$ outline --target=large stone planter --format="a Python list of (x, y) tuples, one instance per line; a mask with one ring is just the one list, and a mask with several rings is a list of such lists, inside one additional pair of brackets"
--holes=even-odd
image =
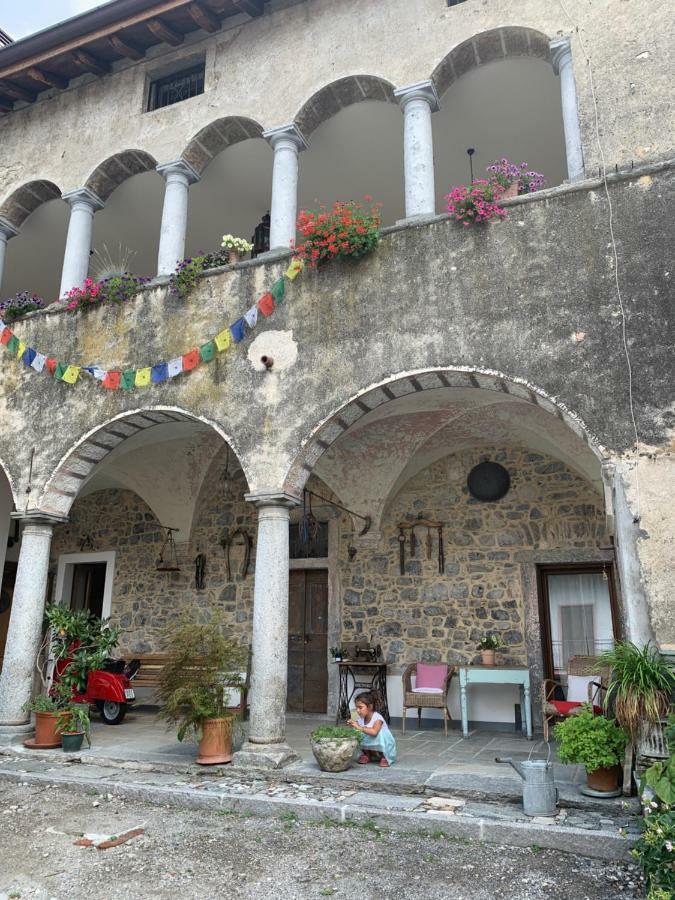
[(355, 752), (358, 746), (358, 737), (355, 733), (354, 738), (331, 738), (311, 739), (311, 747), (315, 758), (321, 770), (329, 772), (340, 772), (345, 771), (350, 767)]

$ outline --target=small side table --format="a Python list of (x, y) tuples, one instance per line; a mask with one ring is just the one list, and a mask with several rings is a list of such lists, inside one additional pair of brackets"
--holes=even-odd
[(516, 684), (520, 685), (521, 702), (524, 712), (523, 721), (528, 740), (532, 740), (533, 736), (532, 725), (530, 674), (528, 667), (490, 666), (475, 665), (458, 667), (463, 738), (469, 737), (467, 690), (468, 684)]
[(344, 660), (336, 664), (339, 669), (339, 699), (336, 717), (336, 724), (342, 719), (350, 718), (350, 704), (355, 693), (360, 690), (373, 690), (377, 692), (381, 702), (380, 712), (389, 725), (390, 719), (387, 696), (387, 663)]

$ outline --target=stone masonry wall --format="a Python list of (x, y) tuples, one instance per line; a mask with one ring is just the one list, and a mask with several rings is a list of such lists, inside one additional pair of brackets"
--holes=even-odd
[[(343, 586), (343, 641), (363, 635), (382, 645), (386, 660), (395, 667), (403, 667), (413, 660), (461, 662), (479, 660), (476, 645), (485, 632), (501, 634), (507, 646), (500, 656), (504, 663), (527, 664), (524, 612), (518, 554), (524, 550), (607, 547), (601, 499), (586, 482), (559, 461), (524, 448), (489, 448), (449, 456), (431, 465), (409, 481), (391, 502), (385, 517), (380, 548), (374, 551), (359, 550), (352, 564), (347, 561), (346, 547), (353, 539), (344, 534), (340, 554), (341, 582)], [(511, 474), (511, 488), (503, 499), (495, 503), (483, 503), (470, 496), (465, 482), (471, 467), (486, 459), (501, 463)], [(406, 542), (405, 576), (399, 574), (398, 523), (420, 518), (444, 522), (445, 574), (438, 574), (438, 545), (435, 533), (431, 559), (426, 559), (426, 529), (417, 529), (418, 546), (415, 558), (410, 558), (410, 540)]]

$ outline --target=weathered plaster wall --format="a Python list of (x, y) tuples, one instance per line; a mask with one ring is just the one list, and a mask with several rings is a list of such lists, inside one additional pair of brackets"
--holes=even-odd
[[(527, 620), (522, 589), (520, 558), (524, 551), (568, 550), (570, 562), (579, 548), (598, 548), (608, 545), (601, 499), (586, 482), (558, 461), (524, 448), (488, 447), (443, 458), (410, 480), (388, 506), (380, 546), (373, 550), (359, 550), (353, 562), (348, 563), (346, 549), (353, 537), (344, 534), (340, 553), (341, 581), (345, 588), (343, 598), (343, 641), (363, 635), (381, 644), (394, 673), (415, 659), (433, 662), (469, 662), (478, 660), (477, 643), (485, 633), (500, 633), (507, 646), (499, 655), (504, 663), (527, 664), (526, 630), (534, 630), (534, 645), (541, 645), (537, 622)], [(511, 474), (511, 489), (498, 503), (481, 503), (470, 496), (465, 481), (472, 467), (485, 459), (500, 462)], [(425, 528), (416, 529), (419, 545), (414, 559), (407, 540), (405, 575), (400, 574), (397, 523), (423, 518), (444, 522), (445, 574), (438, 573), (438, 542), (434, 533), (431, 559), (427, 559)]]
[[(223, 116), (246, 116), (268, 129), (291, 121), (305, 102), (325, 85), (345, 76), (371, 74), (399, 87), (429, 78), (437, 65), (453, 49), (478, 33), (506, 25), (531, 28), (551, 38), (561, 33), (573, 35), (574, 64), (580, 108), (585, 161), (589, 173), (598, 166), (591, 84), (579, 40), (591, 56), (604, 150), (608, 163), (663, 156), (672, 149), (673, 108), (669, 101), (671, 75), (668, 64), (668, 49), (673, 40), (658, 0), (641, 0), (630, 4), (601, 0), (590, 5), (580, 0), (567, 0), (568, 17), (560, 4), (523, 0), (516, 7), (507, 0), (493, 0), (487, 5), (474, 0), (449, 9), (444, 0), (339, 0), (308, 0), (249, 21), (240, 16), (214, 37), (191, 35), (180, 49), (160, 47), (139, 63), (119, 63), (112, 74), (98, 79), (85, 75), (60, 94), (44, 93), (38, 102), (2, 119), (3, 140), (0, 149), (0, 202), (25, 181), (42, 178), (55, 182), (64, 192), (82, 186), (96, 166), (111, 155), (131, 148), (145, 151), (162, 163), (177, 158), (200, 129)], [(143, 113), (147, 78), (199, 53), (206, 54), (206, 90), (203, 95), (153, 113)]]

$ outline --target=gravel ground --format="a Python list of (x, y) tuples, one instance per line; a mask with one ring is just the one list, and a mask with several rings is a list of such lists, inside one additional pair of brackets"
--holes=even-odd
[[(93, 791), (89, 795), (54, 787), (0, 782), (0, 899), (34, 897), (43, 900), (127, 900), (149, 900), (153, 898), (227, 898), (287, 900), (335, 896), (336, 900), (493, 900), (602, 900), (645, 897), (642, 882), (636, 867), (579, 858), (535, 847), (524, 849), (461, 842), (444, 837), (441, 830), (427, 834), (380, 832), (373, 825), (343, 826), (295, 822), (293, 818), (271, 819), (219, 812), (172, 809), (136, 802), (124, 801)], [(145, 833), (119, 846), (103, 850), (73, 844), (81, 835), (117, 836), (134, 827), (144, 827)]]

